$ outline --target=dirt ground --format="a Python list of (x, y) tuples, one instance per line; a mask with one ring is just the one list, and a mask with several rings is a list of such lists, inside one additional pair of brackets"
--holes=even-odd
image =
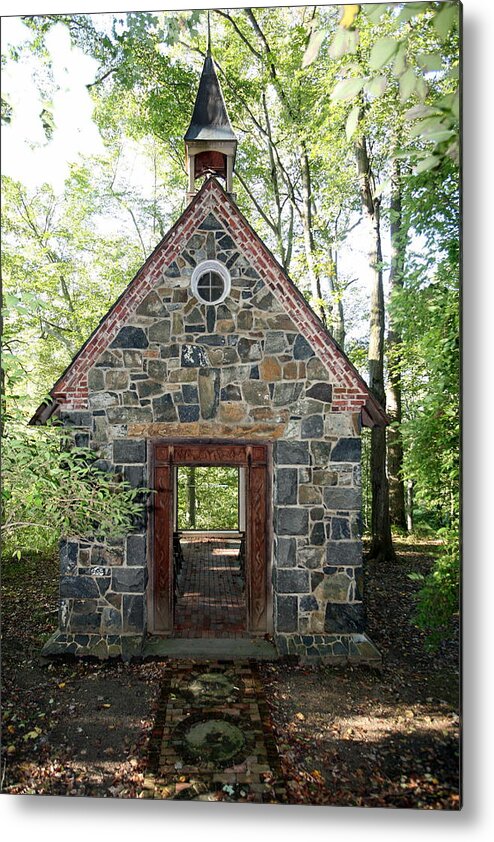
[[(411, 571), (427, 572), (438, 546), (431, 542), (397, 542), (397, 564), (367, 564), (366, 577), (369, 634), (384, 656), (382, 671), (363, 667), (304, 667), (284, 662), (259, 664), (259, 670), (269, 707), (269, 715), (291, 803), (450, 810), (459, 810), (459, 659), (457, 639), (446, 644), (435, 655), (425, 651), (424, 636), (411, 621), (418, 584), (407, 577)], [(56, 628), (57, 561), (39, 558), (4, 563), (2, 575), (2, 736), (1, 789), (3, 793), (134, 798), (148, 797), (144, 783), (148, 752), (165, 664), (154, 662), (135, 664), (64, 659), (41, 666), (38, 655), (43, 642)]]

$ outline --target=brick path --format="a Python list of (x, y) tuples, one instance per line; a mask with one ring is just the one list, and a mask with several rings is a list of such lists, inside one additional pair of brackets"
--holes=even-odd
[(146, 785), (149, 797), (159, 799), (277, 803), (286, 803), (287, 798), (275, 742), (271, 731), (263, 688), (254, 663), (243, 661), (212, 661), (200, 664), (183, 661), (170, 664), (167, 669), (149, 749)]
[(190, 540), (181, 539), (181, 544), (184, 560), (181, 572), (178, 578), (178, 590), (175, 611), (175, 622), (174, 637), (240, 637), (246, 635), (246, 604), (244, 582), (242, 578), (238, 559), (240, 544), (240, 539), (228, 539), (194, 538)]

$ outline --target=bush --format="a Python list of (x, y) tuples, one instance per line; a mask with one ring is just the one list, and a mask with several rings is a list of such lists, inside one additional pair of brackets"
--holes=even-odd
[[(429, 574), (425, 577), (419, 577), (424, 583), (418, 594), (418, 603), (415, 615), (415, 620), (418, 626), (427, 632), (426, 644), (429, 649), (436, 650), (443, 640), (451, 636), (453, 629), (453, 619), (459, 610), (460, 580), (460, 566), (458, 533), (455, 529), (440, 530), (444, 538), (444, 549), (436, 560)], [(411, 578), (418, 579), (417, 574), (411, 574)]]
[(48, 553), (54, 550), (61, 537), (72, 535), (88, 537), (98, 534), (116, 538), (131, 530), (135, 520), (142, 512), (142, 493), (148, 489), (133, 489), (114, 472), (105, 472), (94, 465), (96, 454), (89, 449), (73, 447), (70, 436), (61, 427), (29, 428), (24, 421), (12, 420), (4, 430), (2, 468), (3, 476), (2, 499), (3, 543), (2, 554), (7, 555), (19, 555), (34, 552)]

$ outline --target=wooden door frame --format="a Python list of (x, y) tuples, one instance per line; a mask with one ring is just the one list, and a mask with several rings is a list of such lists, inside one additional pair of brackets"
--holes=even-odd
[(154, 635), (172, 636), (174, 631), (173, 580), (174, 482), (174, 469), (181, 466), (231, 466), (245, 469), (246, 481), (246, 572), (247, 634), (262, 635), (273, 631), (271, 569), (271, 549), (273, 540), (272, 517), (272, 445), (268, 442), (256, 442), (240, 440), (190, 439), (151, 439), (150, 444), (150, 486), (153, 490), (150, 524), (148, 599), (148, 631)]

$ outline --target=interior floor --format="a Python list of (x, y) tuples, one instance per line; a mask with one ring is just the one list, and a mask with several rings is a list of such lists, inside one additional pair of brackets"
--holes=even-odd
[(241, 637), (246, 635), (246, 599), (241, 547), (242, 541), (240, 535), (232, 538), (214, 538), (207, 536), (182, 536), (176, 539), (176, 592), (174, 636), (200, 638)]

